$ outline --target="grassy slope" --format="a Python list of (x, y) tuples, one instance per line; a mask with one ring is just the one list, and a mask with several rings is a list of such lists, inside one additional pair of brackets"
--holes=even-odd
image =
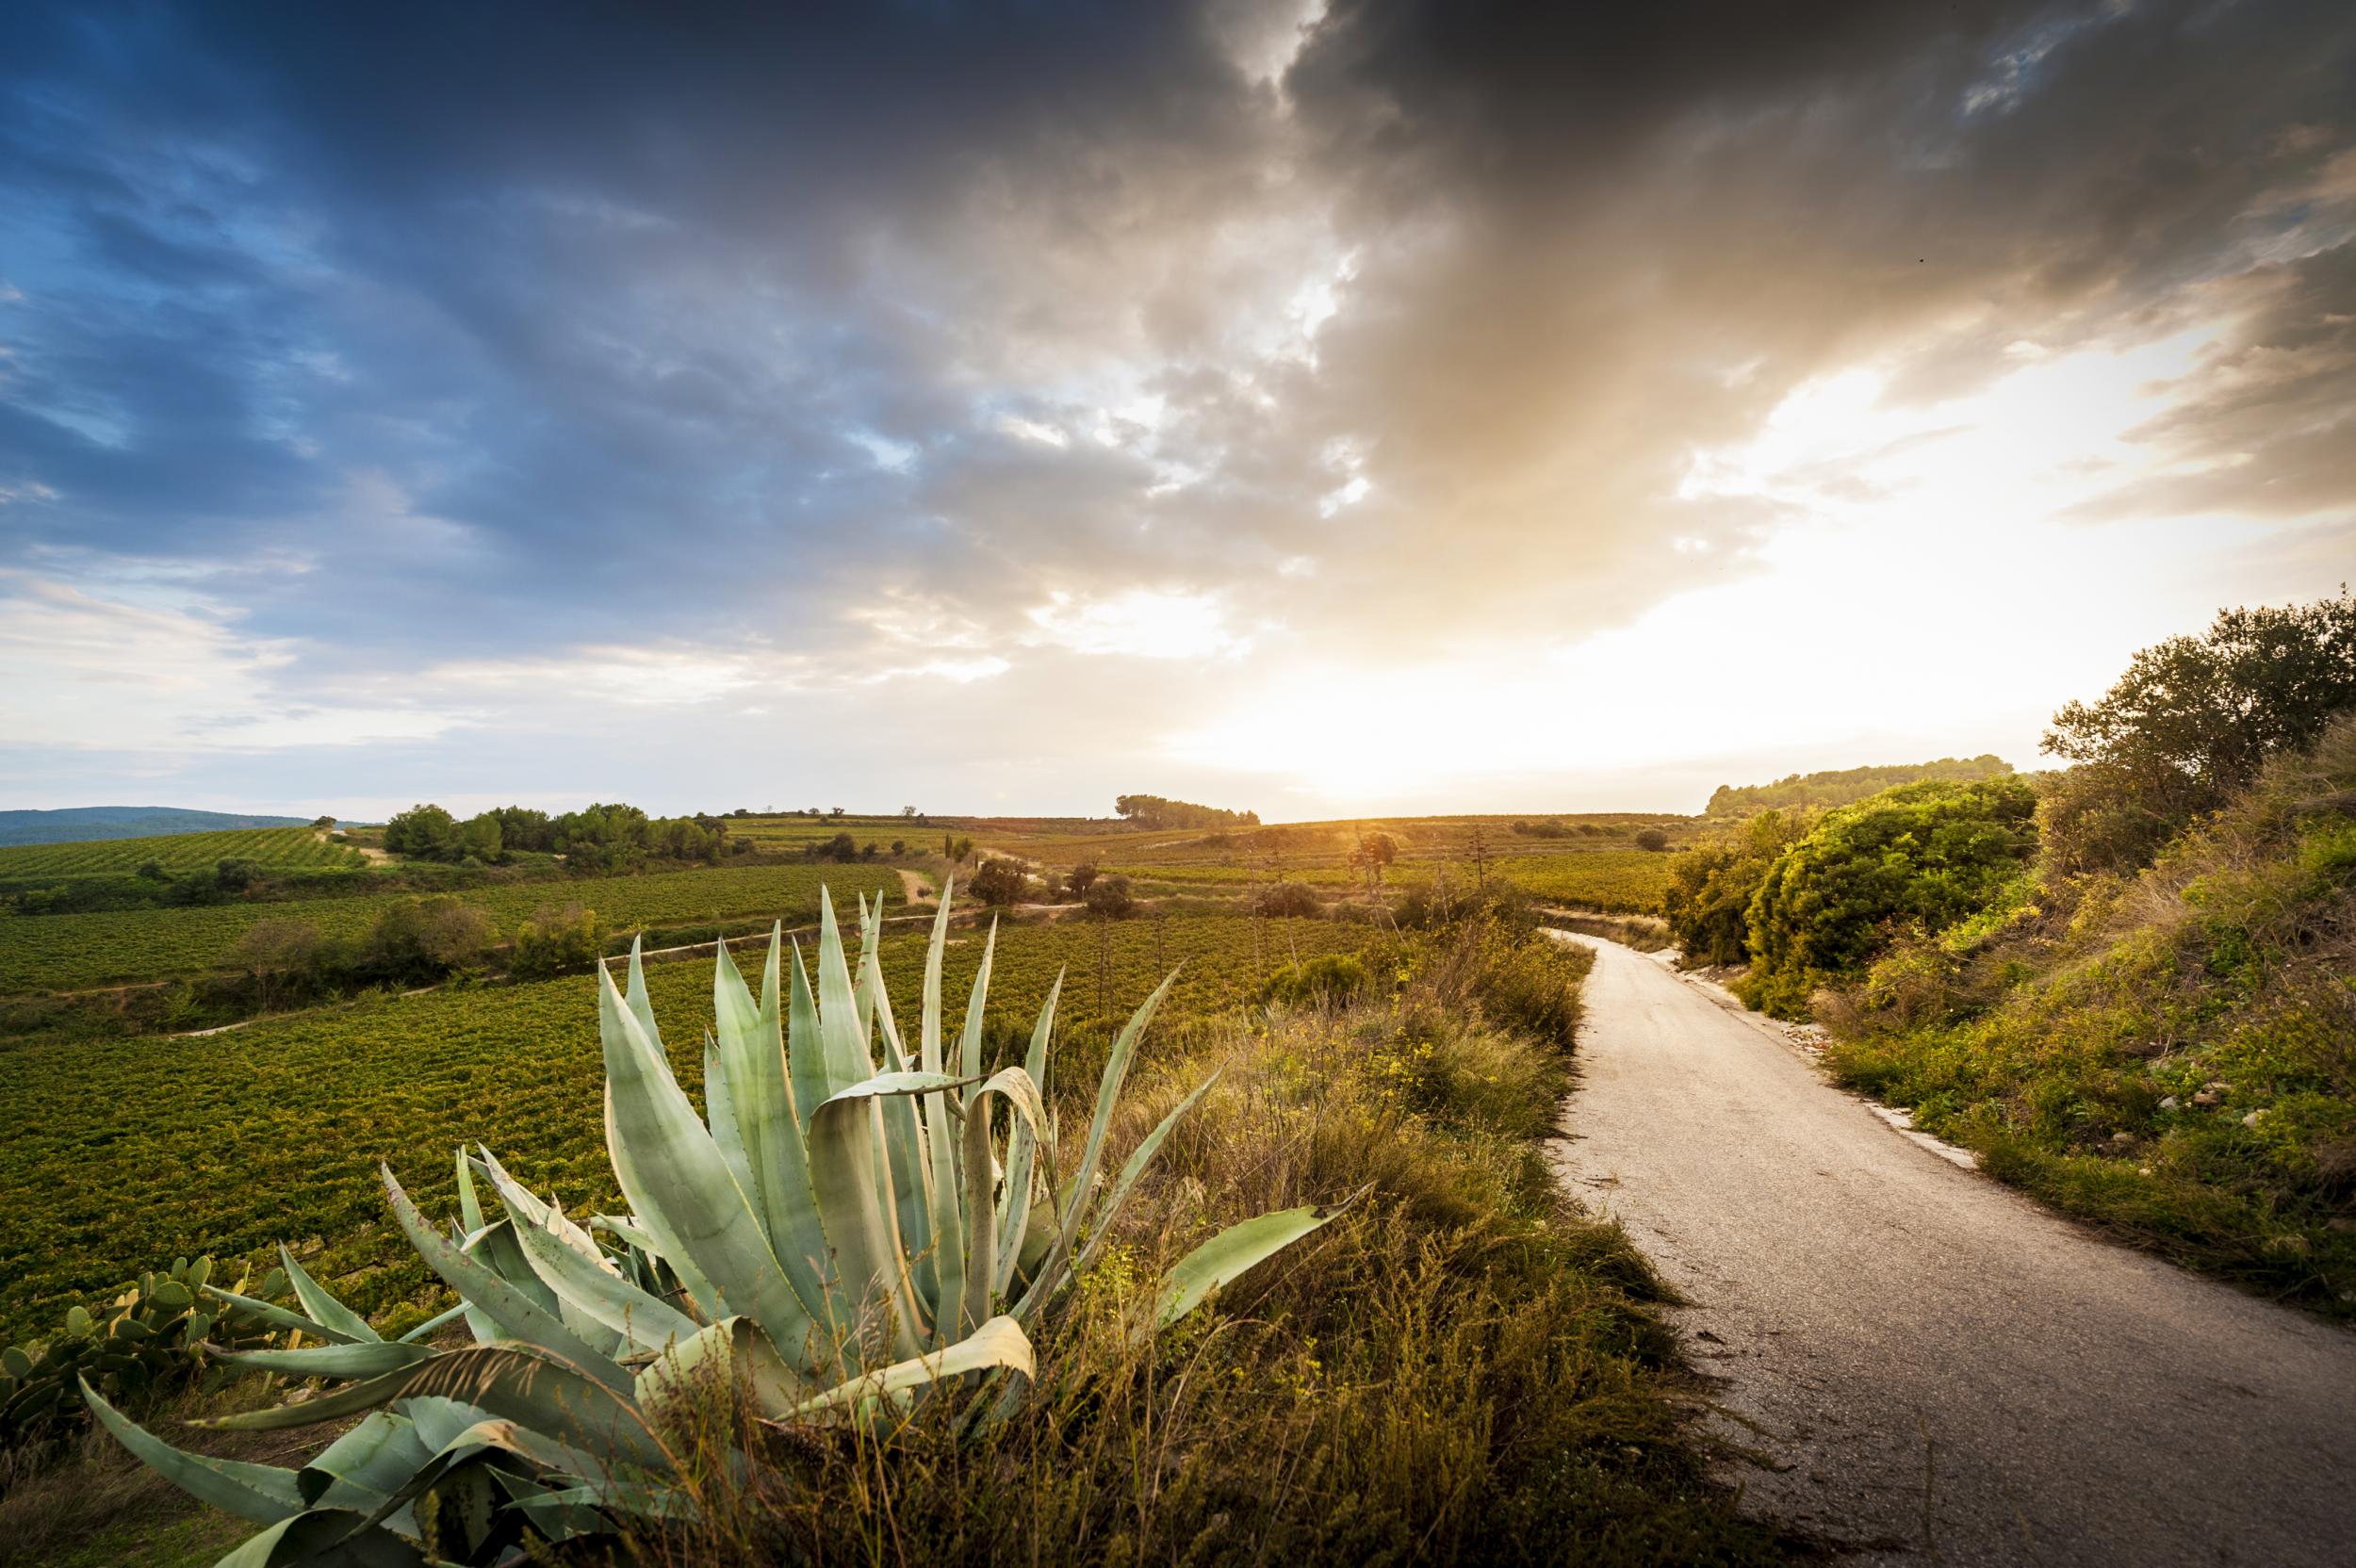
[(1838, 1037), (1827, 1056), (1843, 1080), (1915, 1108), (1925, 1126), (1978, 1151), (1990, 1172), (2171, 1257), (2336, 1315), (2356, 1316), (2356, 725), (2343, 725), (2313, 758), (2282, 764), (2236, 807), (2189, 834), (2136, 881), (2056, 893), (2037, 889), (1939, 943), (1910, 948), (1881, 963), (1858, 1001), (1830, 1009)]
[[(898, 1432), (886, 1463), (857, 1444), (819, 1441), (778, 1447), (785, 1472), (695, 1540), (669, 1543), (668, 1560), (719, 1563), (865, 1559), (1042, 1563), (1497, 1561), (1698, 1563), (1777, 1560), (1775, 1543), (1739, 1520), (1702, 1478), (1671, 1339), (1645, 1310), (1658, 1286), (1624, 1236), (1570, 1207), (1539, 1153), (1569, 1078), (1569, 1037), (1585, 956), (1539, 943), (1429, 964), (1409, 994), (1336, 1014), (1296, 1013), (1197, 1025), (1135, 1082), (1115, 1141), (1131, 1143), (1217, 1063), (1226, 1076), (1181, 1128), (1072, 1314), (1041, 1330), (1039, 1380), (1029, 1414), (980, 1444), (953, 1441), (941, 1408)], [(1140, 1343), (1134, 1330), (1160, 1270), (1216, 1226), (1251, 1213), (1365, 1191), (1360, 1203), (1316, 1238), (1237, 1282), (1211, 1311), (1162, 1339)]]

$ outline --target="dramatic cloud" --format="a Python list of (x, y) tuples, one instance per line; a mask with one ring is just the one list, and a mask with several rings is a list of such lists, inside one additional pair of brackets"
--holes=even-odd
[[(2356, 16), (2335, 3), (1528, 6), (1211, 0), (1198, 7), (793, 7), (763, 15), (579, 8), (52, 7), (16, 20), (0, 69), (0, 542), (9, 671), (0, 793), (27, 806), (152, 796), (366, 810), (413, 795), (641, 798), (666, 807), (827, 802), (1101, 810), (1118, 789), (1201, 790), (1285, 814), (1383, 806), (1679, 803), (1733, 773), (1995, 746), (2023, 761), (2040, 712), (2226, 598), (2326, 591), (2356, 545)], [(2041, 565), (2112, 575), (2101, 602), (2057, 615)], [(1967, 645), (1998, 625), (2013, 639), (1992, 663)]]

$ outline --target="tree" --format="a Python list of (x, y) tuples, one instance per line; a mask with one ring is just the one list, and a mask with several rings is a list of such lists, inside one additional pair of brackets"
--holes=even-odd
[(831, 808), (829, 815), (833, 818), (840, 819), (845, 815), (845, 808), (839, 806)]
[(332, 815), (322, 815), (314, 819), (312, 825), (315, 829), (322, 831), (333, 831), (337, 824), (337, 819)]
[(1098, 868), (1089, 863), (1082, 863), (1072, 868), (1065, 879), (1070, 897), (1077, 901), (1085, 902), (1089, 889), (1099, 876)]
[(325, 948), (325, 939), (316, 927), (300, 920), (274, 919), (258, 922), (240, 937), (232, 951), (234, 962), (251, 972), (256, 979), (261, 1009), (270, 1011), (289, 988), (308, 986), (319, 977)]
[(1366, 882), (1369, 895), (1379, 887), (1388, 867), (1396, 861), (1397, 842), (1389, 834), (1378, 831), (1370, 834), (1361, 834), (1350, 859), (1350, 865)]
[(912, 805), (904, 805), (900, 811), (904, 819), (915, 819), (918, 814), (918, 808)]
[(495, 930), (486, 911), (450, 896), (403, 898), (390, 905), (380, 917), (368, 943), (367, 963), (390, 979), (416, 981), (438, 979), (451, 972), (480, 962), (489, 949)]
[(434, 804), (419, 804), (390, 817), (384, 830), (384, 848), (392, 855), (412, 858), (434, 860), (457, 859), (458, 823), (451, 813)]
[(1647, 827), (1638, 831), (1634, 836), (1633, 841), (1638, 849), (1649, 852), (1661, 852), (1667, 849), (1669, 841), (1666, 832), (1658, 827)]
[(1113, 874), (1092, 879), (1082, 897), (1089, 912), (1106, 920), (1125, 919), (1135, 912), (1136, 905), (1128, 877)]
[(1030, 876), (1017, 861), (993, 857), (983, 863), (969, 883), (970, 891), (986, 905), (993, 906), (1010, 906), (1021, 901), (1029, 889)]
[(518, 930), (510, 965), (513, 974), (525, 978), (545, 976), (590, 967), (602, 953), (606, 934), (595, 912), (576, 904), (558, 909), (541, 906)]
[(1126, 794), (1116, 797), (1116, 812), (1136, 825), (1156, 830), (1233, 825), (1258, 825), (1259, 820), (1255, 812), (1230, 810), (1148, 794)]
[(2070, 702), (2055, 713), (2041, 748), (2081, 765), (2056, 790), (2046, 812), (2050, 854), (2057, 870), (2133, 869), (2148, 861), (2176, 830), (2253, 781), (2269, 756), (2312, 744), (2334, 717), (2356, 709), (2356, 601), (2344, 585), (2338, 596), (2307, 604), (2222, 611), (2203, 636), (2177, 636), (2136, 653), (2123, 676), (2096, 703)]

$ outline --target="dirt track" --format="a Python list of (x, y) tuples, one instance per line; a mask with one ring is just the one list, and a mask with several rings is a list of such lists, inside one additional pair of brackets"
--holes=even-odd
[(1582, 1201), (1614, 1217), (1692, 1305), (1675, 1313), (1697, 1365), (1719, 1380), (1726, 1435), (1766, 1452), (1781, 1469), (1731, 1468), (1751, 1507), (1860, 1550), (1858, 1560), (1955, 1564), (2335, 1564), (2356, 1563), (2356, 1335), (2104, 1242), (1891, 1127), (1862, 1102), (1829, 1086), (1775, 1029), (1623, 946), (1561, 934), (1596, 949), (1578, 1088), (1568, 1103), (1558, 1166)]

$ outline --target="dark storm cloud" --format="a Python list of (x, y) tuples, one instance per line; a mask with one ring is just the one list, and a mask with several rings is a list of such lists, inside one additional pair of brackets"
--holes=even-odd
[[(2217, 504), (2347, 508), (2345, 314), (2348, 193), (2324, 173), (2356, 139), (2355, 22), (2345, 4), (1538, 6), (1336, 0), (1280, 84), (1254, 77), (1232, 45), (1287, 31), (1224, 0), (1209, 7), (63, 7), (19, 18), (0, 67), (0, 545), (31, 561), (172, 557), (206, 573), (256, 633), (310, 639), (306, 668), (545, 654), (574, 643), (819, 643), (876, 603), (908, 642), (1015, 648), (1044, 597), (1169, 585), (1223, 593), (1240, 629), (1279, 620), (1335, 649), (1399, 653), (1461, 639), (1579, 634), (1718, 573), (1776, 514), (1770, 501), (1678, 494), (1695, 448), (1738, 440), (1809, 376), (1873, 358), (1902, 398), (1966, 390), (2003, 371), (2022, 338), (2053, 350), (2122, 338), (2210, 305), (2250, 318), (2149, 443), (2218, 463)], [(1334, 308), (1312, 333), (1298, 310), (1321, 286)]]

